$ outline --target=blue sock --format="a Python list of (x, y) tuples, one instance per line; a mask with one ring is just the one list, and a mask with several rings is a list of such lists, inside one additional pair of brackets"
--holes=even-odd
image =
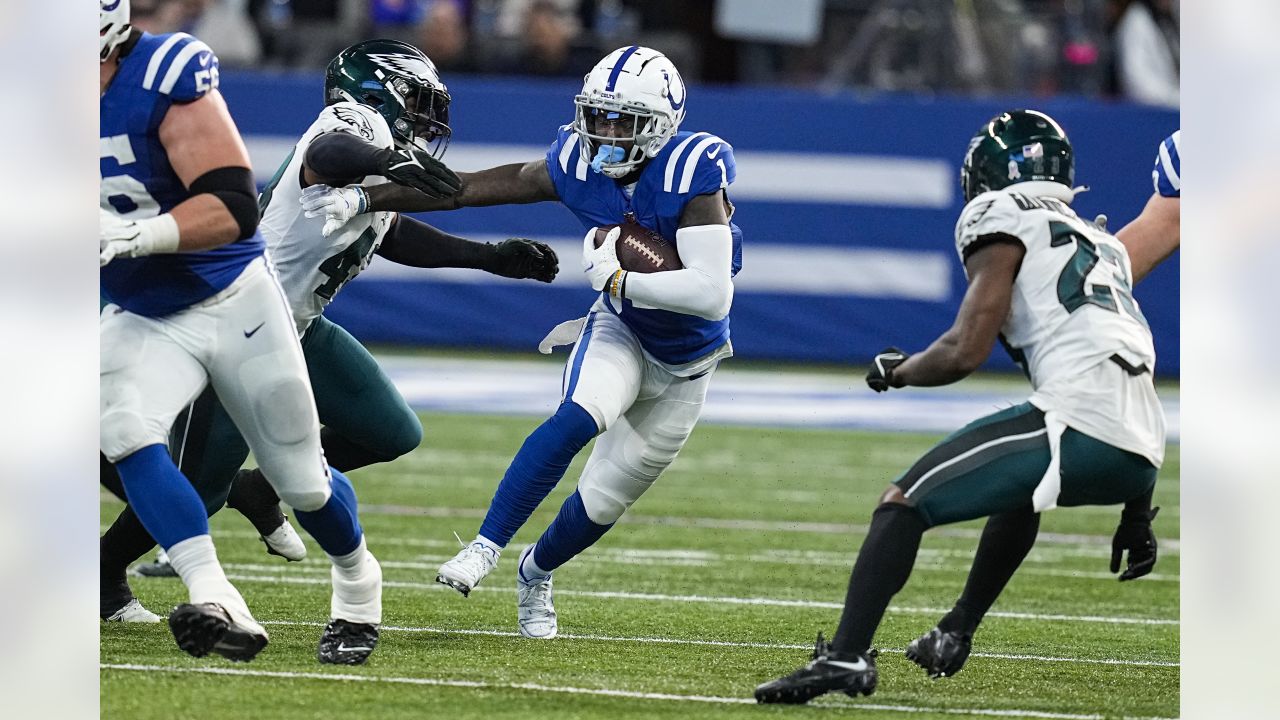
[(326, 553), (332, 556), (347, 555), (356, 550), (362, 538), (362, 530), (357, 515), (357, 500), (353, 487), (347, 478), (336, 469), (330, 468), (332, 493), (326, 504), (317, 510), (308, 512), (294, 510), (299, 523), (317, 542)]
[(114, 463), (129, 504), (145, 528), (161, 547), (166, 548), (184, 540), (209, 533), (207, 514), (204, 505), (195, 489), (175, 465), (164, 445), (154, 444), (143, 448)]
[(555, 519), (535, 544), (533, 554), (533, 563), (548, 574), (593, 544), (614, 525), (601, 525), (594, 522), (588, 516), (579, 492), (575, 490), (573, 494), (566, 499)]
[(573, 402), (563, 402), (553, 416), (536, 429), (526, 440), (508, 468), (496, 491), (480, 530), (480, 535), (504, 548), (513, 536), (561, 479), (575, 456), (598, 432), (596, 422), (585, 409)]

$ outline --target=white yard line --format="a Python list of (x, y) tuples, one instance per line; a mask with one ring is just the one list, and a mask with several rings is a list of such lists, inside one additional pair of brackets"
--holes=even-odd
[[(564, 589), (557, 588), (556, 593), (562, 596), (686, 603), (841, 609), (841, 603), (818, 601), (768, 598), (662, 594), (658, 593), (635, 593), (620, 591), (595, 591)], [(1013, 619), (1131, 625), (1176, 626), (1180, 624), (1177, 619), (1141, 618), (992, 611), (988, 613), (988, 617)], [(299, 576), (295, 574), (270, 576), (229, 573), (228, 579), (252, 582), (329, 585), (328, 575)], [(434, 582), (430, 583), (384, 580), (384, 587), (425, 590), (448, 590), (444, 586)], [(889, 612), (913, 614), (941, 615), (949, 609), (890, 606)], [(477, 587), (472, 592), (483, 592), (511, 594), (510, 587)], [(242, 566), (228, 563), (223, 566), (232, 571)]]
[[(556, 636), (561, 639), (609, 642), (620, 642), (762, 649), (797, 650), (812, 650), (812, 644), (767, 643), (763, 642), (741, 642), (657, 637), (640, 637), (561, 633)], [(975, 652), (970, 656), (995, 659), (1078, 664), (1091, 664), (1171, 668), (1180, 667), (1180, 663), (1174, 662), (1130, 660), (1106, 658), (1083, 658)], [(380, 629), (384, 631), (516, 638), (521, 636), (518, 632), (480, 629), (454, 629), (448, 628), (382, 625)], [(324, 627), (325, 623), (319, 622), (272, 620), (262, 620), (263, 625)], [(902, 654), (905, 650), (894, 648), (880, 648), (881, 652)]]
[[(205, 674), (210, 675), (351, 682), (362, 682), (498, 690), (521, 690), (535, 692), (613, 697), (634, 699), (738, 705), (755, 705), (755, 700), (745, 697), (728, 697), (641, 692), (603, 688), (587, 688), (564, 686), (553, 686), (531, 683), (499, 683), (424, 677), (407, 677), (335, 673), (257, 670), (226, 667), (184, 667), (132, 664), (100, 663), (100, 670)], [(830, 703), (842, 708), (918, 714), (926, 713), (994, 717), (1029, 717), (1053, 720), (1099, 720), (1104, 716), (1091, 714), (1054, 713), (1026, 710), (1006, 710), (975, 708), (935, 708), (920, 706), (846, 702)]]

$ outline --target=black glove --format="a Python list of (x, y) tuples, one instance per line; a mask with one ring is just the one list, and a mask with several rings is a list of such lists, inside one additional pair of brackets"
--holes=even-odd
[(494, 257), (488, 270), (494, 274), (509, 278), (522, 279), (527, 278), (549, 283), (556, 277), (558, 270), (558, 258), (553, 249), (544, 243), (522, 238), (510, 238), (494, 246)]
[(889, 347), (877, 354), (873, 359), (872, 364), (866, 376), (866, 380), (869, 387), (876, 392), (883, 392), (892, 387), (901, 387), (900, 383), (895, 385), (892, 375), (892, 370), (910, 356), (895, 347)]
[(1110, 572), (1115, 573), (1119, 571), (1123, 554), (1128, 550), (1128, 560), (1126, 569), (1119, 577), (1120, 582), (1139, 578), (1150, 573), (1157, 561), (1157, 541), (1150, 524), (1161, 508), (1157, 507), (1147, 511), (1126, 509), (1122, 513), (1121, 521), (1113, 537)]
[(386, 149), (381, 152), (378, 163), (378, 174), (394, 183), (412, 188), (433, 199), (440, 199), (452, 196), (461, 189), (461, 181), (456, 174), (441, 162), (427, 153), (417, 150)]

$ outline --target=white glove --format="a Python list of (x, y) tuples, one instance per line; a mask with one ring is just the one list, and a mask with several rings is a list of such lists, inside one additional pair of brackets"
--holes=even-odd
[(167, 213), (154, 217), (141, 220), (128, 220), (100, 207), (100, 268), (118, 257), (133, 258), (159, 253), (172, 253), (178, 249), (179, 239), (178, 225), (172, 215)]
[(597, 228), (592, 227), (584, 237), (583, 248), (582, 267), (592, 288), (597, 291), (602, 290), (610, 280), (621, 268), (617, 257), (616, 244), (621, 232), (620, 227), (615, 227), (609, 231), (600, 247), (596, 248), (594, 244)]
[(357, 215), (368, 210), (368, 197), (362, 186), (356, 184), (336, 189), (322, 183), (306, 187), (301, 194), (300, 201), (307, 219), (324, 215), (325, 219), (321, 234), (326, 238)]

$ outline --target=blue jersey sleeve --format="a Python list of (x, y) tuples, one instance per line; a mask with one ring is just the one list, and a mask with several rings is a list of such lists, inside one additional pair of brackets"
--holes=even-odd
[(676, 192), (681, 195), (696, 195), (709, 194), (728, 187), (736, 178), (736, 166), (732, 146), (714, 135), (708, 135), (697, 142), (683, 162), (677, 177), (673, 178)]
[(168, 97), (172, 102), (190, 102), (200, 98), (217, 88), (219, 83), (219, 62), (212, 50), (203, 42), (185, 33), (175, 33), (166, 37), (150, 58), (143, 82), (143, 89), (155, 91)]
[(1180, 198), (1180, 156), (1179, 149), (1180, 129), (1162, 142), (1159, 148), (1152, 172), (1154, 191), (1164, 197)]
[(580, 158), (579, 138), (570, 125), (560, 126), (556, 139), (546, 153), (546, 162), (550, 178), (558, 196), (563, 199), (569, 196), (567, 185), (575, 180), (585, 181), (588, 167)]

